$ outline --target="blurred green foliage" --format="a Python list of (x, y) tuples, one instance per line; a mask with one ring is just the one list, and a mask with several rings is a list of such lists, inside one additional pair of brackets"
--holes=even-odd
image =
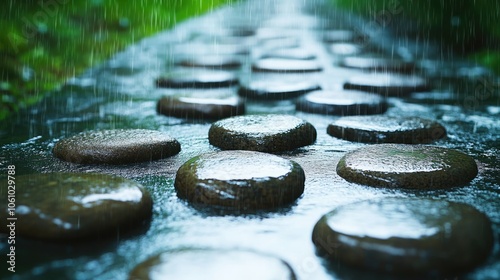
[[(374, 19), (384, 16), (384, 12), (388, 12), (389, 16), (414, 23), (418, 34), (411, 34), (423, 38), (430, 38), (451, 49), (456, 53), (461, 54), (470, 58), (500, 74), (500, 1), (494, 0), (417, 0), (333, 0), (340, 6), (353, 12), (361, 14), (369, 19)], [(399, 26), (391, 26), (397, 29)]]
[(219, 5), (234, 2), (238, 0), (143, 0), (137, 1), (115, 0), (7, 0), (0, 3), (0, 94), (0, 121), (11, 113), (36, 102), (47, 92), (54, 89), (68, 78), (77, 75), (87, 68), (98, 64), (126, 46), (154, 33), (171, 27), (176, 23), (189, 17), (198, 15)]

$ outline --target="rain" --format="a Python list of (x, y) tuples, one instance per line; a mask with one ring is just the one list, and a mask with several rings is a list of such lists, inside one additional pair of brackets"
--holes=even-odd
[[(4, 2), (0, 30), (7, 34), (1, 37), (0, 102), (0, 206), (2, 223), (8, 221), (8, 189), (16, 183), (15, 274), (4, 261), (0, 267), (1, 279), (126, 279), (148, 268), (148, 259), (166, 263), (155, 268), (168, 276), (195, 275), (197, 266), (206, 269), (207, 277), (222, 270), (251, 280), (252, 275), (238, 275), (263, 263), (268, 264), (258, 272), (271, 279), (397, 279), (403, 276), (457, 279), (500, 279), (500, 122), (499, 35), (493, 23), (499, 19), (500, 4), (493, 1), (436, 1), (418, 5), (412, 2), (339, 0), (145, 0), (124, 4), (97, 0), (76, 4), (61, 0), (40, 1)], [(421, 271), (401, 271), (382, 264), (385, 255), (398, 254), (426, 266), (426, 258), (409, 258), (415, 248), (402, 248), (390, 238), (419, 239), (438, 234), (444, 238), (454, 232), (464, 232), (464, 239), (441, 249), (476, 256), (465, 270), (448, 258), (451, 269), (444, 265)], [(390, 162), (405, 162), (407, 155), (416, 167), (400, 168), (402, 175), (369, 173), (377, 154), (365, 156), (374, 159), (349, 167), (345, 160), (364, 160), (364, 156), (348, 156), (375, 146), (414, 145), (410, 148), (390, 150), (380, 169), (395, 170)], [(440, 147), (437, 151), (456, 150), (465, 160), (438, 159), (420, 152), (424, 144)], [(63, 143), (70, 146), (81, 137), (100, 134), (94, 131), (119, 131), (120, 139), (106, 137), (56, 152)], [(265, 197), (267, 191), (300, 174), (293, 198), (286, 198), (286, 183), (276, 197)], [(413, 180), (408, 188), (399, 183), (402, 176), (413, 176), (420, 165), (443, 173)], [(459, 226), (464, 210), (479, 215), (484, 231)], [(296, 129), (290, 121), (261, 124), (260, 120), (277, 116), (292, 116), (308, 125), (308, 130)], [(202, 198), (178, 194), (197, 179), (204, 188)], [(11, 251), (8, 228), (0, 231), (0, 250), (3, 261)], [(61, 241), (48, 238), (38, 222), (61, 227)], [(84, 239), (73, 238), (94, 222), (103, 230)], [(362, 248), (367, 249), (354, 265), (341, 257)], [(228, 152), (209, 166), (199, 159), (240, 149), (254, 152)], [(234, 122), (234, 132), (221, 124), (215, 137), (209, 131), (230, 117)], [(333, 240), (331, 235), (321, 236), (326, 229), (350, 233)], [(256, 152), (263, 165), (237, 157)], [(80, 188), (95, 173), (103, 183)], [(350, 221), (370, 218), (374, 229)], [(117, 155), (127, 159), (99, 162), (97, 158)], [(180, 151), (166, 152), (173, 140), (180, 142)], [(101, 214), (92, 216), (82, 210), (94, 207)], [(22, 220), (31, 221), (35, 230), (23, 228)], [(482, 249), (466, 247), (476, 239)], [(89, 163), (79, 157), (87, 152), (92, 155)], [(248, 261), (224, 260), (225, 254)], [(238, 193), (237, 189), (252, 185), (250, 191)], [(370, 185), (373, 180), (386, 180), (384, 184)], [(51, 212), (60, 206), (64, 215)], [(66, 174), (51, 179), (52, 172)], [(370, 181), (362, 176), (381, 176)], [(455, 172), (471, 166), (473, 171)], [(36, 183), (51, 191), (43, 192)]]

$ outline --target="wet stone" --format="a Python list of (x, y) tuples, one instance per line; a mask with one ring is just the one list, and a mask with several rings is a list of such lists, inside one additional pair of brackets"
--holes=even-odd
[(476, 163), (473, 158), (461, 152), (450, 149), (432, 146), (401, 144), (378, 144), (364, 147), (348, 153), (340, 159), (337, 168), (338, 175), (351, 182), (377, 187), (424, 189), (433, 189), (448, 188), (466, 185), (477, 175), (478, 171)]
[(267, 72), (290, 73), (300, 73), (317, 72), (322, 71), (322, 67), (317, 61), (313, 60), (286, 59), (277, 58), (264, 58), (258, 60), (252, 64), (252, 70), (255, 72)]
[(248, 150), (264, 152), (279, 152), (293, 150), (297, 148), (309, 145), (315, 142), (317, 134), (316, 129), (309, 123), (296, 117), (288, 115), (271, 114), (267, 115), (253, 115), (239, 116), (226, 119), (213, 123), (209, 130), (209, 143), (224, 150)]
[(244, 114), (245, 110), (245, 105), (236, 95), (222, 93), (221, 94), (215, 95), (202, 96), (199, 94), (191, 94), (175, 96), (170, 96), (164, 97), (157, 102), (157, 112), (162, 115), (191, 119), (207, 119), (216, 120)]
[[(23, 237), (59, 241), (70, 241), (80, 239), (89, 239), (94, 240), (108, 235), (115, 236), (119, 233), (140, 225), (149, 220), (152, 213), (152, 201), (150, 195), (138, 183), (121, 178), (103, 174), (81, 173), (47, 173), (16, 176), (16, 216), (20, 222), (16, 224), (16, 234)], [(7, 213), (6, 197), (0, 203), (0, 217), (6, 221)], [(6, 228), (2, 227), (1, 231), (5, 232)]]
[(363, 51), (363, 47), (360, 45), (352, 43), (333, 43), (328, 46), (328, 48), (329, 52), (334, 55), (345, 56), (357, 55)]
[(215, 69), (235, 69), (241, 67), (242, 63), (241, 58), (235, 56), (209, 55), (205, 55), (203, 56), (194, 56), (196, 57), (191, 56), (187, 58), (182, 59), (177, 62), (177, 65), (187, 67), (195, 67)]
[(302, 60), (312, 60), (316, 58), (316, 55), (311, 51), (307, 49), (298, 47), (296, 48), (288, 48), (276, 49), (268, 52), (263, 55), (262, 58), (274, 58), (281, 59)]
[(350, 116), (338, 119), (328, 126), (327, 133), (332, 136), (350, 141), (370, 143), (392, 143), (415, 144), (424, 144), (431, 143), (446, 136), (446, 129), (440, 124), (434, 121), (417, 117), (401, 117), (379, 116)]
[(180, 145), (178, 141), (162, 132), (152, 130), (138, 129), (115, 129), (113, 130), (100, 130), (84, 132), (71, 137), (60, 140), (54, 146), (53, 153), (57, 158), (74, 163), (87, 164), (125, 164), (150, 161), (170, 157), (180, 152)]
[(208, 280), (235, 279), (248, 280), (252, 279), (273, 280), (295, 280), (296, 276), (289, 264), (282, 260), (274, 257), (253, 252), (245, 251), (186, 249), (186, 250), (164, 252), (154, 256), (141, 263), (134, 268), (129, 275), (129, 279), (147, 279), (151, 280), (168, 279), (204, 279)]
[(410, 62), (406, 62), (402, 60), (394, 58), (375, 57), (357, 56), (349, 56), (343, 58), (340, 63), (341, 66), (349, 68), (352, 68), (370, 71), (389, 72), (398, 72), (407, 73), (411, 72), (414, 68), (414, 64)]
[(347, 30), (330, 30), (323, 33), (323, 41), (327, 43), (336, 43), (343, 42), (341, 43), (350, 42), (363, 42), (364, 38), (362, 35), (353, 31)]
[(408, 198), (383, 198), (385, 199), (363, 201), (342, 206), (323, 216), (314, 227), (312, 239), (320, 252), (332, 262), (345, 264), (358, 268), (408, 276), (412, 275), (424, 278), (460, 273), (471, 269), (485, 261), (492, 250), (493, 242), (493, 234), (490, 219), (470, 205), (440, 200)]
[(298, 99), (296, 103), (296, 110), (318, 114), (333, 115), (357, 115), (380, 114), (385, 112), (388, 106), (384, 98), (378, 95), (359, 91), (329, 91), (324, 90), (320, 91), (315, 91), (307, 94)]
[(272, 80), (252, 80), (241, 85), (238, 91), (239, 96), (255, 99), (280, 100), (295, 98), (308, 92), (320, 89), (320, 86), (315, 82), (306, 80), (302, 81), (291, 81), (283, 79), (276, 79)]
[(407, 96), (414, 92), (430, 91), (430, 87), (424, 78), (414, 75), (405, 75), (389, 73), (374, 73), (370, 74), (367, 74), (350, 77), (344, 84), (344, 89), (349, 89), (358, 90), (377, 93), (388, 96)]
[(178, 169), (175, 180), (175, 188), (179, 197), (197, 205), (209, 205), (219, 208), (224, 208), (236, 210), (249, 210), (270, 209), (285, 205), (293, 202), (303, 193), (305, 178), (304, 172), (298, 163), (270, 154), (251, 151), (222, 151), (220, 152), (200, 155), (189, 160)]
[(238, 79), (235, 73), (224, 71), (196, 70), (198, 71), (179, 71), (170, 73), (157, 79), (156, 82), (157, 87), (164, 88), (213, 88), (228, 87), (233, 86), (238, 84)]

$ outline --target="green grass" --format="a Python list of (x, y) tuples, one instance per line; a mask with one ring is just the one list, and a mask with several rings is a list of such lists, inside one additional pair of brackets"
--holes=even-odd
[(37, 102), (48, 92), (56, 88), (68, 78), (77, 75), (86, 69), (98, 64), (128, 45), (157, 32), (171, 27), (182, 20), (201, 14), (223, 4), (231, 3), (238, 0), (153, 0), (149, 1), (101, 0), (7, 0), (0, 3), (0, 91), (2, 95), (0, 102), (0, 120), (5, 118), (11, 113)]

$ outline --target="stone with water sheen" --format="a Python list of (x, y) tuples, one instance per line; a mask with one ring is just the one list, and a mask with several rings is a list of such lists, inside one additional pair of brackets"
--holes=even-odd
[(270, 209), (285, 205), (293, 202), (303, 193), (305, 177), (303, 169), (295, 162), (270, 154), (251, 151), (222, 151), (197, 156), (189, 160), (178, 169), (175, 180), (175, 187), (178, 197), (185, 199), (192, 203), (199, 205), (207, 205), (235, 210), (247, 210)]
[(435, 189), (448, 188), (466, 185), (477, 175), (478, 171), (476, 163), (473, 158), (461, 152), (451, 149), (433, 146), (402, 144), (378, 144), (363, 147), (348, 153), (340, 159), (337, 168), (338, 175), (351, 182), (377, 187), (424, 189)]
[(281, 100), (295, 98), (308, 92), (320, 89), (320, 86), (314, 81), (293, 81), (277, 79), (277, 80), (258, 79), (245, 82), (239, 87), (238, 93), (240, 96), (252, 99)]
[(358, 91), (339, 91), (323, 90), (308, 93), (297, 100), (296, 105), (296, 109), (299, 111), (314, 113), (318, 114), (347, 116), (348, 115), (366, 115), (379, 114), (383, 113), (387, 110), (388, 106), (384, 98), (376, 94), (369, 93)]
[(384, 198), (375, 200), (368, 200), (340, 206), (322, 217), (314, 227), (312, 238), (320, 253), (337, 266), (341, 263), (359, 269), (373, 270), (413, 277), (421, 276), (415, 279), (433, 278), (450, 274), (462, 273), (471, 269), (485, 261), (492, 250), (493, 242), (493, 235), (491, 223), (488, 217), (470, 205), (442, 200), (410, 198)]
[(245, 112), (245, 105), (238, 97), (232, 94), (221, 93), (221, 94), (203, 96), (199, 94), (187, 94), (175, 96), (166, 96), (159, 100), (157, 104), (157, 112), (164, 115), (190, 119), (205, 119), (216, 120), (244, 114)]
[(158, 131), (142, 129), (113, 129), (111, 130), (99, 130), (84, 132), (58, 141), (54, 146), (53, 153), (57, 158), (74, 163), (87, 164), (125, 164), (149, 161), (161, 159), (169, 157), (179, 153), (181, 148), (179, 142), (165, 133)]
[(336, 120), (327, 127), (327, 133), (332, 136), (350, 141), (370, 143), (392, 143), (415, 144), (427, 144), (446, 137), (446, 130), (442, 125), (435, 121), (430, 120), (417, 117), (402, 117), (380, 116), (348, 116)]
[[(47, 173), (16, 176), (16, 202), (15, 215), (18, 220), (16, 224), (16, 234), (23, 237), (56, 241), (70, 241), (84, 239), (94, 239), (116, 235), (148, 221), (152, 213), (152, 201), (150, 195), (139, 183), (110, 175), (91, 173)], [(5, 221), (7, 217), (7, 195), (0, 203), (0, 217)], [(4, 232), (8, 228), (3, 227), (0, 231)]]
[(372, 73), (368, 74), (356, 75), (349, 78), (347, 80), (344, 84), (344, 89), (372, 92), (387, 96), (407, 96), (414, 92), (420, 92), (430, 90), (430, 87), (424, 78), (414, 75), (408, 75), (389, 73)]
[(399, 59), (381, 57), (361, 56), (349, 56), (345, 57), (341, 60), (340, 65), (344, 67), (357, 69), (370, 71), (383, 72), (399, 72), (406, 73), (410, 72), (415, 68), (413, 63), (404, 61)]
[(276, 58), (263, 58), (256, 61), (252, 64), (252, 70), (255, 72), (265, 72), (288, 73), (300, 73), (317, 72), (322, 71), (323, 67), (315, 60), (292, 59)]
[(181, 70), (169, 73), (158, 78), (156, 82), (157, 87), (164, 88), (218, 88), (234, 86), (238, 84), (238, 77), (234, 73), (226, 71), (205, 70), (179, 71)]
[(264, 152), (280, 152), (292, 150), (301, 147), (309, 145), (315, 142), (317, 134), (316, 129), (309, 123), (299, 118), (289, 115), (270, 114), (266, 115), (252, 115), (238, 116), (218, 121), (212, 124), (209, 130), (209, 143), (224, 150), (250, 150)]
[(168, 251), (153, 256), (138, 265), (130, 272), (129, 279), (131, 280), (142, 279), (146, 280), (175, 279), (194, 279), (217, 280), (247, 279), (274, 280), (295, 280), (296, 276), (289, 264), (278, 258), (249, 251), (235, 250), (215, 250), (187, 249), (176, 251)]

